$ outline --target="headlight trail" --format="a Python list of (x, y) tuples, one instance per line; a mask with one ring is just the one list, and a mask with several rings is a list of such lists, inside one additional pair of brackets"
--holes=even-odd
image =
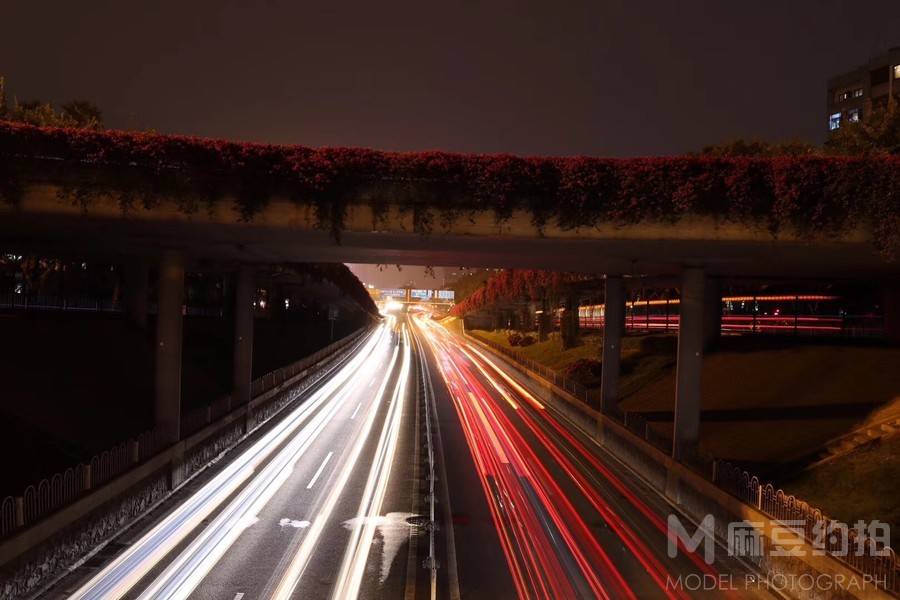
[(248, 449), (236, 457), (217, 475), (204, 485), (106, 567), (98, 573), (73, 594), (71, 599), (102, 600), (122, 597), (163, 558), (185, 539), (196, 527), (246, 482), (274, 451), (292, 436), (341, 390), (348, 381), (365, 367), (370, 356), (385, 343), (390, 333), (381, 325), (369, 338), (361, 349), (304, 403), (290, 413)]
[(404, 324), (402, 332), (403, 340), (403, 361), (398, 381), (389, 408), (389, 413), (385, 421), (370, 470), (350, 539), (339, 572), (336, 585), (332, 593), (332, 598), (336, 600), (353, 600), (358, 596), (364, 571), (372, 544), (376, 525), (376, 519), (380, 516), (399, 436), (403, 404), (406, 397), (411, 359), (411, 347), (408, 333)]
[[(357, 436), (347, 459), (321, 508), (313, 519), (310, 527), (299, 548), (281, 576), (271, 596), (272, 600), (287, 600), (291, 597), (298, 585), (313, 553), (321, 535), (333, 512), (358, 461), (375, 421), (380, 404), (387, 386), (389, 377), (385, 377), (378, 391), (376, 400), (365, 415), (362, 433)], [(401, 385), (405, 386), (404, 380), (408, 371), (408, 351), (405, 349), (400, 378), (395, 387), (394, 398)], [(387, 373), (392, 373), (398, 356), (399, 347), (395, 347)], [(401, 405), (399, 401), (394, 401), (391, 408)], [(391, 421), (389, 417), (385, 426)]]
[(289, 442), (241, 492), (165, 570), (140, 596), (139, 600), (171, 599), (176, 600), (187, 598), (209, 571), (233, 543), (247, 525), (290, 477), (294, 464), (313, 443), (342, 407), (344, 399), (350, 396), (360, 382), (361, 378), (356, 378), (346, 384), (321, 411), (317, 413), (303, 429), (292, 438)]

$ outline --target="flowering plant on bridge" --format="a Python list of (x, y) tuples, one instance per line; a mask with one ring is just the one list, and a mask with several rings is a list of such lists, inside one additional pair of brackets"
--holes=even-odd
[(184, 211), (193, 211), (225, 197), (234, 197), (243, 216), (250, 220), (275, 194), (313, 205), (319, 225), (340, 235), (348, 204), (364, 202), (372, 206), (377, 222), (391, 202), (412, 213), (416, 230), (426, 234), (434, 228), (436, 215), (444, 225), (479, 210), (492, 210), (500, 222), (517, 210), (527, 210), (538, 228), (552, 223), (566, 229), (588, 228), (604, 224), (621, 225), (645, 221), (674, 222), (688, 215), (711, 216), (718, 220), (766, 226), (774, 234), (787, 226), (811, 236), (829, 236), (862, 224), (871, 230), (876, 244), (889, 256), (897, 252), (900, 235), (900, 157), (675, 157), (627, 159), (518, 157), (506, 155), (467, 155), (436, 152), (393, 153), (354, 148), (314, 148), (243, 143), (143, 133), (44, 128), (0, 121), (0, 195), (6, 202), (17, 203), (29, 183), (46, 182), (59, 185), (67, 197), (86, 204), (95, 193), (116, 194), (125, 210), (138, 202), (152, 209), (163, 197), (177, 200)]
[(564, 273), (556, 271), (511, 269), (502, 271), (492, 276), (479, 288), (466, 298), (454, 306), (450, 313), (456, 316), (463, 316), (468, 313), (500, 303), (525, 299), (532, 300), (554, 299), (563, 293), (567, 284), (583, 279), (585, 276), (572, 273)]

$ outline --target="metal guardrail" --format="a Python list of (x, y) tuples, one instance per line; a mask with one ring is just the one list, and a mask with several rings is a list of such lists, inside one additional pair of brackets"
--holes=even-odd
[[(122, 304), (109, 298), (104, 298), (85, 296), (67, 296), (37, 295), (13, 293), (0, 294), (0, 310), (32, 311), (75, 312), (102, 313), (122, 313), (124, 309)], [(185, 305), (183, 313), (187, 316), (222, 317), (224, 313), (222, 308)], [(157, 308), (155, 304), (149, 304), (148, 309), (148, 314), (156, 314)]]
[(434, 444), (432, 429), (432, 423), (436, 417), (432, 412), (433, 388), (425, 354), (418, 337), (413, 336), (417, 345), (425, 411), (426, 443), (428, 458), (428, 493), (426, 497), (428, 504), (428, 522), (426, 526), (429, 538), (429, 551), (425, 566), (429, 570), (431, 599), (435, 600), (437, 592), (437, 572), (438, 568), (435, 545), (436, 530), (438, 526), (436, 518), (436, 488), (436, 474)]
[[(4, 538), (62, 508), (77, 500), (99, 486), (111, 480), (169, 447), (160, 430), (149, 430), (100, 453), (83, 462), (48, 477), (35, 484), (26, 487), (21, 496), (7, 496), (0, 501), (0, 538)], [(365, 327), (287, 366), (267, 374), (251, 383), (252, 397), (256, 398), (268, 392), (351, 344), (369, 329)], [(209, 404), (183, 415), (181, 437), (183, 439), (209, 425), (225, 415), (231, 410), (230, 397), (224, 396)], [(265, 410), (264, 405), (257, 410)]]
[(759, 478), (726, 461), (715, 461), (712, 482), (718, 487), (770, 517), (789, 525), (791, 529), (801, 534), (815, 548), (820, 549), (864, 575), (871, 576), (875, 585), (895, 594), (900, 593), (900, 568), (895, 551), (888, 546), (879, 546), (871, 537), (860, 537), (857, 531), (845, 524), (830, 518), (820, 510), (772, 485), (762, 483)]

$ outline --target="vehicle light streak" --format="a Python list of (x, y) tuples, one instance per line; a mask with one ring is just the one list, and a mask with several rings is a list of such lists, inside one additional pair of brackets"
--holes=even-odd
[(349, 380), (346, 385), (342, 386), (332, 400), (310, 420), (309, 424), (297, 433), (288, 443), (239, 494), (141, 594), (140, 600), (179, 600), (187, 598), (238, 537), (246, 526), (253, 521), (259, 512), (289, 478), (297, 461), (310, 447), (343, 406), (344, 400), (350, 396), (361, 380), (357, 377)]
[(381, 514), (383, 502), (386, 493), (400, 432), (403, 409), (407, 391), (411, 361), (411, 344), (405, 324), (402, 329), (403, 345), (403, 360), (399, 376), (378, 443), (354, 524), (332, 595), (334, 600), (353, 600), (357, 598), (374, 536), (377, 519)]
[[(670, 597), (672, 590), (667, 590), (666, 581), (667, 571), (646, 545), (626, 523), (612, 511), (581, 471), (559, 450), (559, 446), (547, 436), (530, 413), (519, 411), (517, 415), (551, 455), (580, 491), (598, 511), (611, 528), (641, 563), (661, 589)], [(668, 527), (662, 517), (653, 511), (639, 497), (575, 436), (549, 414), (538, 412), (544, 424), (549, 427), (589, 462), (593, 470), (601, 475), (664, 536), (668, 537)], [(718, 572), (713, 566), (709, 565), (695, 552), (690, 552), (680, 540), (676, 540), (681, 550), (700, 570), (709, 575), (718, 576)], [(509, 382), (509, 377), (498, 364), (470, 346), (473, 351), (495, 372)], [(496, 388), (498, 383), (488, 375), (487, 380)], [(531, 395), (520, 386), (516, 386), (518, 392)]]
[(357, 354), (334, 374), (327, 382), (308, 399), (257, 441), (153, 528), (73, 594), (71, 598), (96, 600), (122, 597), (164, 557), (179, 544), (228, 497), (243, 485), (277, 448), (292, 436), (326, 404), (333, 401), (345, 384), (367, 364), (367, 359), (387, 342), (388, 332), (383, 325), (370, 337)]
[(291, 597), (299, 583), (324, 529), (340, 498), (368, 439), (390, 378), (389, 374), (393, 372), (400, 348), (395, 345), (386, 374), (380, 386), (372, 406), (364, 413), (361, 433), (356, 437), (348, 455), (319, 511), (314, 517), (300, 546), (283, 573), (271, 596), (272, 600), (286, 600)]
[[(666, 584), (666, 570), (645, 544), (627, 524), (611, 510), (581, 472), (568, 459), (537, 425), (533, 418), (526, 413), (517, 414), (561, 467), (581, 492), (601, 515), (605, 521), (641, 563), (664, 593), (671, 598), (686, 596), (682, 592), (669, 590)], [(508, 394), (499, 383), (467, 352), (486, 379), (504, 397)], [(469, 348), (475, 353), (498, 374), (509, 382), (509, 378), (498, 365), (473, 348)], [(529, 393), (517, 385), (517, 389), (530, 397)]]
[[(448, 385), (472, 455), (476, 463), (491, 512), (519, 597), (568, 597), (635, 598), (633, 593), (570, 501), (537, 457), (469, 367), (474, 364), (483, 375), (488, 374), (465, 348), (458, 350), (446, 339), (440, 339), (427, 325), (419, 328), (434, 349), (447, 359), (439, 361), (439, 368)], [(498, 387), (496, 379), (485, 377)]]

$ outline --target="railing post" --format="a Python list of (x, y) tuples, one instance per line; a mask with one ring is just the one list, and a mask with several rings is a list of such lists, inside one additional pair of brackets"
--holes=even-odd
[(15, 499), (15, 526), (18, 528), (24, 527), (25, 523), (24, 506), (24, 500), (22, 496), (16, 496)]
[(761, 511), (762, 511), (763, 486), (760, 484), (757, 489), (757, 509)]
[(131, 453), (132, 463), (138, 463), (140, 460), (140, 444), (138, 440), (132, 440), (131, 445)]
[(90, 463), (86, 463), (88, 464), (84, 464), (83, 475), (83, 487), (85, 491), (92, 490), (92, 471)]

